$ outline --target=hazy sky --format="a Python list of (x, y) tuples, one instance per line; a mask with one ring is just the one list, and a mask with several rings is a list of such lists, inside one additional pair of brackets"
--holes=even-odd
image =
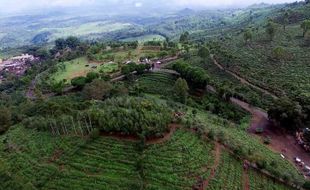
[(130, 4), (134, 7), (139, 7), (148, 6), (153, 3), (172, 6), (177, 7), (215, 7), (226, 6), (224, 7), (231, 6), (244, 6), (256, 3), (262, 3), (260, 2), (271, 3), (276, 3), (293, 2), (297, 0), (0, 0), (0, 12), (12, 12), (28, 10), (42, 8), (48, 8), (62, 6), (60, 7), (83, 6), (93, 6), (91, 5), (109, 6), (117, 5), (118, 6), (124, 4)]

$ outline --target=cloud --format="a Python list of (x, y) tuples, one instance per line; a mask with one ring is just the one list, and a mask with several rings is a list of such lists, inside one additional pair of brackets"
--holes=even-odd
[(138, 8), (143, 6), (143, 3), (139, 2), (137, 2), (134, 4), (136, 5), (134, 6)]

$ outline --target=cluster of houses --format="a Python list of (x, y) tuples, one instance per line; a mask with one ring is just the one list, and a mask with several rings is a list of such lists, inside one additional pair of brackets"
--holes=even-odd
[[(19, 76), (24, 74), (27, 69), (31, 66), (30, 63), (38, 60), (38, 58), (37, 58), (32, 55), (26, 54), (22, 54), (22, 55), (14, 57), (11, 58), (6, 60), (1, 60), (0, 58), (0, 71), (14, 74)], [(3, 80), (4, 77), (3, 74), (0, 74), (0, 80)]]

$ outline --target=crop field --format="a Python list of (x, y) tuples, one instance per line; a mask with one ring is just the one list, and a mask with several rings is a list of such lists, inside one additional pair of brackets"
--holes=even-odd
[[(213, 153), (212, 151), (213, 143), (201, 141), (195, 134), (184, 130), (179, 130), (173, 135), (172, 139), (163, 144), (149, 145), (142, 154), (145, 177), (143, 181), (138, 173), (137, 164), (140, 153), (137, 149), (137, 143), (129, 141), (122, 141), (106, 137), (101, 137), (92, 141), (84, 141), (78, 137), (74, 138), (72, 137), (60, 138), (57, 140), (46, 133), (39, 133), (21, 127), (12, 131), (8, 137), (6, 137), (13, 149), (10, 154), (4, 152), (5, 146), (1, 143), (1, 162), (9, 164), (8, 171), (12, 179), (4, 184), (0, 185), (1, 188), (14, 189), (13, 184), (27, 184), (29, 188), (48, 189), (137, 189), (144, 183), (148, 189), (190, 189), (196, 182), (197, 175), (206, 178), (209, 174), (208, 168), (213, 164)], [(20, 138), (17, 136), (21, 134), (25, 135)], [(47, 149), (42, 149), (43, 145)], [(1, 141), (5, 139), (1, 137)]]
[(64, 156), (58, 163), (62, 171), (60, 175), (56, 176), (47, 183), (44, 187), (46, 189), (137, 189), (141, 184), (138, 173), (136, 169), (136, 159), (138, 155), (134, 143), (124, 141), (124, 142), (103, 137), (89, 143), (76, 152), (73, 156)]
[(154, 94), (167, 95), (171, 95), (173, 90), (174, 84), (177, 78), (171, 74), (162, 72), (157, 72), (155, 73), (149, 73), (145, 74), (138, 78), (137, 83), (140, 87), (141, 86), (144, 91), (148, 93)]
[(178, 130), (172, 138), (172, 139), (164, 144), (152, 145), (148, 147), (144, 153), (145, 159), (145, 168), (147, 189), (177, 189), (192, 189), (196, 182), (198, 176), (204, 179), (208, 177), (210, 173), (210, 168), (212, 167), (214, 158), (212, 148), (213, 150), (213, 143), (200, 140), (195, 134), (184, 130)]
[[(234, 54), (238, 56), (238, 60), (231, 62), (230, 69), (244, 77), (248, 80), (277, 94), (280, 95), (286, 94), (290, 96), (295, 95), (299, 95), (307, 97), (310, 97), (310, 68), (308, 60), (310, 59), (310, 47), (303, 46), (302, 32), (299, 25), (289, 25), (285, 32), (278, 25), (276, 36), (272, 42), (266, 41), (266, 33), (262, 30), (253, 34), (253, 40), (249, 46), (244, 45), (244, 42), (241, 35), (225, 42), (225, 46), (229, 48)], [(282, 47), (285, 51), (288, 58), (284, 60), (272, 60), (272, 54), (273, 50), (278, 47)]]
[[(282, 159), (280, 155), (275, 153), (269, 149), (266, 145), (262, 144), (259, 139), (254, 137), (247, 133), (246, 128), (247, 130), (248, 122), (249, 121), (245, 120), (239, 125), (235, 125), (205, 112), (198, 112), (194, 119), (190, 116), (192, 109), (188, 109), (187, 112), (188, 113), (184, 122), (193, 120), (202, 124), (205, 131), (212, 131), (215, 135), (219, 137), (223, 143), (230, 147), (240, 147), (244, 152), (248, 152), (248, 159), (253, 160), (258, 158), (263, 159), (267, 162), (266, 170), (275, 170), (283, 175), (287, 174), (296, 179), (303, 180), (303, 177), (299, 174), (297, 170), (289, 161)], [(274, 162), (278, 163), (276, 167), (269, 165)]]
[(25, 129), (19, 126), (17, 128), (12, 130), (8, 136), (0, 136), (0, 163), (3, 163), (3, 166), (7, 165), (7, 175), (11, 177), (11, 181), (3, 181), (1, 178), (0, 189), (21, 189), (13, 187), (18, 184), (29, 189), (34, 189), (34, 187), (41, 187), (51, 178), (49, 177), (56, 174), (60, 171), (57, 165), (53, 164), (53, 160), (59, 156), (64, 152), (68, 153), (74, 151), (76, 146), (83, 144), (83, 140), (75, 137), (53, 137), (48, 133), (41, 133), (36, 131)]
[(271, 97), (260, 92), (246, 85), (240, 83), (240, 81), (228, 74), (224, 71), (220, 70), (217, 66), (216, 67), (210, 58), (206, 61), (202, 62), (201, 58), (197, 57), (193, 57), (190, 62), (194, 65), (205, 69), (211, 78), (211, 83), (215, 88), (226, 87), (235, 94), (241, 99), (255, 106), (267, 109), (268, 107), (272, 102), (272, 97)]
[(250, 189), (253, 190), (293, 190), (293, 188), (288, 187), (285, 185), (275, 181), (270, 178), (269, 178), (264, 175), (253, 170), (250, 170), (249, 175), (250, 185)]
[[(77, 137), (64, 136), (60, 137), (54, 137), (49, 134), (19, 127), (11, 129), (8, 134), (0, 138), (0, 161), (1, 165), (0, 170), (1, 181), (0, 188), (15, 190), (22, 186), (31, 189), (133, 189), (139, 189), (142, 185), (147, 189), (192, 189), (200, 179), (207, 179), (210, 175), (215, 162), (214, 143), (208, 140), (199, 138), (196, 134), (185, 129), (178, 129), (171, 138), (159, 144), (147, 145), (142, 153), (138, 148), (137, 142), (122, 140), (101, 136), (93, 140), (88, 140)], [(237, 160), (226, 151), (222, 150), (220, 161), (214, 177), (210, 181), (207, 189), (216, 190), (225, 189), (242, 189), (243, 184), (242, 177), (242, 162)], [(268, 189), (290, 189), (285, 186), (274, 182), (259, 173), (251, 171), (249, 175), (251, 188), (258, 189), (265, 185)], [(209, 125), (215, 125), (216, 118), (209, 115), (208, 120)], [(273, 154), (266, 150), (264, 154)], [(218, 124), (220, 128), (224, 128), (222, 124)], [(284, 166), (280, 161), (279, 166)], [(287, 166), (285, 169), (292, 169)]]
[[(52, 80), (57, 82), (61, 81), (65, 79), (68, 83), (72, 79), (79, 76), (86, 76), (88, 72), (107, 73), (111, 73), (115, 72), (119, 70), (118, 64), (114, 63), (104, 63), (106, 64), (94, 63), (90, 62), (84, 57), (70, 61), (61, 63), (58, 64), (58, 71), (54, 74), (51, 76)], [(97, 68), (93, 68), (94, 65)]]
[(216, 173), (214, 177), (209, 183), (207, 189), (208, 190), (220, 190), (224, 189), (235, 190), (243, 190), (242, 175), (243, 170), (242, 166), (242, 162), (234, 158), (226, 151), (222, 151), (219, 165), (216, 170)]

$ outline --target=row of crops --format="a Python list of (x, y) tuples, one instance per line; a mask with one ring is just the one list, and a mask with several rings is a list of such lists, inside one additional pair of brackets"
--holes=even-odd
[(191, 59), (191, 63), (196, 66), (206, 69), (206, 71), (211, 78), (211, 85), (217, 88), (217, 89), (224, 88), (231, 91), (234, 95), (238, 97), (238, 98), (250, 103), (255, 106), (263, 108), (267, 108), (272, 102), (272, 97), (271, 97), (260, 92), (246, 85), (240, 83), (240, 81), (228, 74), (224, 71), (220, 70), (217, 66), (214, 65), (213, 60), (210, 59), (206, 61), (202, 61), (202, 59), (198, 57), (192, 57)]
[(216, 173), (214, 178), (210, 181), (208, 186), (207, 189), (210, 190), (221, 190), (226, 189), (235, 190), (239, 190), (243, 189), (242, 176), (242, 171), (243, 173), (242, 167), (242, 163), (233, 157), (226, 151), (222, 151), (221, 156), (220, 163), (216, 170)]
[(210, 174), (210, 168), (212, 167), (214, 158), (212, 148), (213, 150), (213, 143), (201, 141), (195, 134), (182, 130), (178, 130), (169, 142), (163, 144), (153, 145), (147, 148), (145, 152), (145, 165), (147, 188), (148, 190), (155, 189), (167, 190), (174, 189), (174, 190), (181, 189), (191, 189), (197, 183), (197, 176), (205, 180)]
[[(266, 35), (262, 29), (258, 34), (254, 34), (254, 38), (250, 46), (245, 46), (241, 35), (234, 38), (230, 41), (225, 41), (225, 47), (229, 47), (233, 54), (237, 55), (239, 59), (231, 63), (231, 69), (243, 76), (254, 83), (270, 90), (278, 94), (299, 95), (309, 96), (310, 87), (309, 66), (310, 54), (309, 48), (303, 45), (304, 41), (302, 37), (302, 32), (299, 25), (289, 25), (284, 33), (279, 31), (272, 42), (265, 42), (261, 40)], [(273, 48), (282, 47), (290, 58), (286, 60), (271, 60)]]
[(254, 170), (250, 170), (249, 173), (250, 189), (253, 190), (291, 190), (294, 188), (291, 188), (285, 185), (273, 180), (274, 179), (269, 178), (262, 174)]
[(190, 122), (194, 120), (199, 123), (201, 123), (201, 127), (208, 133), (212, 132), (222, 143), (234, 149), (238, 150), (240, 154), (241, 154), (252, 161), (262, 160), (266, 163), (265, 168), (269, 171), (277, 173), (279, 177), (280, 176), (288, 175), (292, 180), (299, 181), (303, 181), (303, 177), (299, 174), (297, 169), (288, 161), (282, 159), (280, 155), (273, 152), (268, 147), (261, 143), (259, 139), (255, 138), (249, 134), (243, 129), (246, 129), (248, 125), (248, 121), (244, 121), (239, 125), (234, 125), (230, 123), (206, 113), (198, 111), (194, 118), (190, 116), (192, 111), (190, 108), (186, 117), (183, 122)]
[[(207, 140), (203, 140), (193, 133), (184, 129), (177, 130), (170, 140), (161, 144), (148, 145), (141, 154), (137, 147), (137, 142), (117, 140), (112, 138), (104, 137), (100, 137), (92, 141), (86, 141), (77, 137), (53, 137), (45, 133), (41, 133), (19, 127), (10, 131), (6, 136), (1, 137), (0, 152), (1, 157), (0, 162), (1, 165), (0, 170), (0, 189), (18, 190), (27, 188), (32, 189), (74, 189), (78, 190), (103, 189), (139, 189), (143, 185), (145, 189), (151, 190), (158, 189), (162, 190), (169, 189), (191, 189), (196, 186), (200, 179), (206, 179), (209, 177), (214, 164), (214, 144)], [(220, 162), (215, 174), (209, 183), (207, 189), (215, 190), (219, 189), (242, 189), (243, 185), (242, 176), (242, 162), (237, 160), (225, 150), (222, 150)], [(268, 178), (251, 170), (249, 176), (251, 189), (265, 189), (261, 187), (269, 187), (266, 189), (287, 189), (285, 185), (280, 185)], [(144, 176), (138, 171), (142, 164)], [(210, 117), (209, 122), (214, 120), (215, 118)], [(142, 163), (138, 162), (142, 157)], [(4, 143), (6, 140), (10, 144)]]
[(168, 73), (162, 72), (155, 72), (153, 73), (148, 73), (143, 75), (138, 79), (138, 83), (145, 92), (153, 94), (167, 95), (171, 95), (173, 87), (177, 78), (177, 77), (172, 75)]
[(60, 172), (57, 165), (56, 165), (51, 162), (63, 153), (61, 152), (66, 152), (69, 154), (74, 152), (76, 147), (83, 143), (80, 138), (74, 137), (66, 137), (62, 138), (58, 137), (53, 137), (47, 133), (42, 133), (31, 130), (27, 130), (20, 126), (15, 129), (11, 130), (9, 134), (0, 138), (0, 154), (1, 162), (6, 164), (5, 173), (15, 182), (4, 181), (7, 183), (0, 183), (0, 189), (10, 189), (14, 190), (17, 184), (22, 184), (23, 188), (34, 189), (34, 187), (40, 188), (49, 180), (51, 176), (55, 175)]
[(115, 140), (108, 138), (99, 138), (93, 142), (89, 143), (83, 147), (75, 154), (69, 157), (65, 157), (58, 162), (59, 165), (62, 171), (60, 175), (56, 176), (45, 185), (44, 189), (97, 189), (137, 189), (141, 185), (140, 182), (138, 173), (135, 165), (137, 156), (137, 152), (135, 147), (135, 143)]

